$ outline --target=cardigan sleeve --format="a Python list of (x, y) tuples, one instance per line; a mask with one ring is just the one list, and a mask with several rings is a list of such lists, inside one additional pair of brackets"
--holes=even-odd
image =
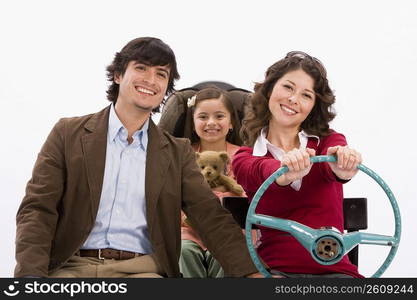
[[(252, 156), (252, 148), (242, 147), (235, 155), (232, 164), (232, 169), (234, 174), (237, 181), (244, 189), (246, 193), (254, 193), (268, 177), (281, 167), (281, 162), (275, 159), (271, 156)], [(277, 184), (273, 184), (272, 187), (278, 189), (286, 189), (290, 186), (280, 186)]]

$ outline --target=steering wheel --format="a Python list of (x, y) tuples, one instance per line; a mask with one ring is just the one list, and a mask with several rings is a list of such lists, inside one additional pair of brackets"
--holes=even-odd
[[(385, 192), (389, 199), (394, 213), (395, 221), (395, 234), (391, 236), (359, 232), (352, 232), (344, 234), (340, 233), (336, 228), (327, 228), (313, 229), (307, 226), (294, 221), (274, 217), (261, 214), (255, 214), (257, 204), (267, 188), (279, 177), (288, 171), (288, 167), (284, 166), (280, 168), (267, 178), (257, 191), (252, 200), (248, 209), (245, 226), (246, 234), (246, 242), (252, 259), (255, 265), (262, 274), (266, 277), (272, 277), (260, 260), (254, 247), (251, 235), (252, 224), (284, 231), (289, 233), (309, 251), (315, 261), (324, 265), (331, 265), (340, 261), (342, 257), (359, 244), (368, 244), (390, 246), (391, 249), (385, 260), (372, 277), (380, 277), (393, 260), (399, 245), (401, 233), (401, 220), (399, 208), (395, 198), (392, 192), (386, 183), (373, 171), (360, 163), (357, 168), (375, 180)], [(336, 156), (323, 156), (310, 157), (311, 163), (328, 162), (336, 162)]]

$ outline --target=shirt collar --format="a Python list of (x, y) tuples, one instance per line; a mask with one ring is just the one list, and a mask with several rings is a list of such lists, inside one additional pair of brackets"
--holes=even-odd
[[(253, 155), (256, 156), (264, 156), (267, 154), (268, 150), (273, 150), (285, 152), (280, 148), (272, 144), (266, 139), (267, 127), (264, 127), (255, 142), (253, 149)], [(308, 134), (302, 130), (298, 134), (299, 139), (300, 143), (300, 149), (305, 149), (307, 145), (308, 139), (309, 138), (316, 138), (319, 145), (320, 139), (318, 136)], [(272, 152), (274, 151), (269, 151)]]
[(134, 134), (139, 134), (140, 144), (141, 149), (144, 151), (146, 151), (148, 142), (148, 137), (149, 119), (151, 118), (148, 118), (143, 125), (141, 129)]
[(320, 138), (318, 136), (310, 134), (308, 134), (304, 131), (303, 130), (298, 133), (298, 134), (300, 141), (300, 147), (301, 149), (305, 149), (307, 147), (308, 139), (309, 138), (313, 138), (317, 139), (317, 146), (318, 146), (320, 142)]
[(109, 123), (108, 136), (110, 140), (110, 141), (114, 141), (121, 128), (124, 128), (123, 124), (122, 124), (117, 115), (114, 108), (114, 105), (111, 105), (109, 117)]
[[(113, 105), (111, 105), (109, 117), (108, 137), (113, 143), (119, 134), (122, 140), (126, 141), (127, 137), (127, 131), (118, 117), (116, 113)], [(146, 151), (147, 147), (148, 139), (149, 117), (145, 122), (140, 130), (136, 131), (133, 135), (134, 140), (133, 144), (137, 143), (142, 150)]]

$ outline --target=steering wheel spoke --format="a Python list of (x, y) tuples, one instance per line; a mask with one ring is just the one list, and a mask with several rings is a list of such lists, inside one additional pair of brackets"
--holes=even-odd
[(343, 239), (346, 250), (347, 253), (352, 249), (359, 244), (364, 244), (377, 245), (388, 246), (393, 247), (398, 245), (398, 241), (395, 237), (370, 233), (360, 232), (352, 232), (344, 235)]
[(294, 230), (298, 232), (305, 232), (309, 235), (314, 234), (314, 230), (309, 227), (294, 221), (289, 220), (265, 215), (261, 214), (255, 214), (249, 217), (250, 222), (258, 226), (262, 226), (279, 230), (283, 231), (290, 232)]

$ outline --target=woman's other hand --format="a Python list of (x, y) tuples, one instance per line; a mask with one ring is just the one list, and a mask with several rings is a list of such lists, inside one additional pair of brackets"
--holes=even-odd
[(345, 180), (349, 180), (355, 176), (358, 171), (357, 167), (362, 161), (362, 157), (360, 153), (355, 150), (350, 148), (347, 146), (335, 146), (333, 147), (329, 147), (327, 151), (327, 155), (336, 155), (338, 161), (329, 163), (331, 169), (336, 176), (340, 179)]

